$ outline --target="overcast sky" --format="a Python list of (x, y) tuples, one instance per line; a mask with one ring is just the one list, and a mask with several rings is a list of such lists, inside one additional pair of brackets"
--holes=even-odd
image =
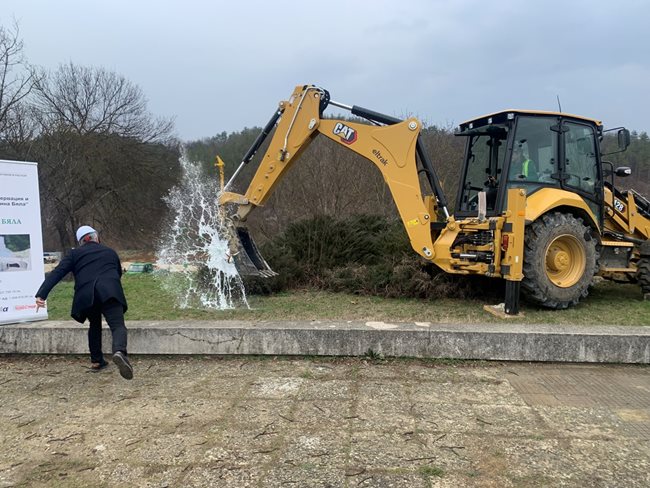
[(296, 84), (316, 84), (329, 90), (333, 100), (397, 116), (416, 115), (429, 124), (454, 125), (475, 116), (508, 108), (556, 110), (558, 94), (564, 111), (601, 119), (607, 127), (623, 126), (648, 132), (650, 108), (650, 1), (641, 0), (614, 1), (434, 0), (334, 0), (315, 2), (279, 0), (179, 1), (2, 0), (0, 23), (7, 27), (17, 19), (29, 62), (54, 70), (64, 62), (108, 68), (139, 85), (147, 96), (152, 114), (175, 117), (177, 133), (184, 141), (266, 124), (280, 100), (288, 98)]

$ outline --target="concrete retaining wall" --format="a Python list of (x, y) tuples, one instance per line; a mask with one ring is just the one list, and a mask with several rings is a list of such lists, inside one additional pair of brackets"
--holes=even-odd
[[(305, 355), (348, 356), (364, 355), (369, 351), (386, 356), (497, 360), (620, 363), (650, 363), (650, 327), (554, 326), (499, 324), (454, 324), (359, 322), (269, 322), (259, 323), (230, 321), (226, 322), (131, 322), (126, 324), (129, 330), (129, 354)], [(35, 323), (0, 326), (0, 353), (87, 354), (87, 328), (73, 322), (48, 321)], [(104, 348), (110, 350), (110, 334), (107, 328), (104, 332)]]

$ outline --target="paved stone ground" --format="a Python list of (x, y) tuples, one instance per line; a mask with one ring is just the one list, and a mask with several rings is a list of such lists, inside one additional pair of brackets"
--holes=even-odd
[(650, 368), (633, 366), (565, 365), (506, 363), (448, 363), (408, 360), (228, 358), (202, 357), (135, 357), (136, 377), (131, 383), (121, 379), (114, 367), (97, 374), (86, 371), (86, 358), (66, 356), (0, 356), (0, 486), (61, 487), (344, 487), (650, 487)]

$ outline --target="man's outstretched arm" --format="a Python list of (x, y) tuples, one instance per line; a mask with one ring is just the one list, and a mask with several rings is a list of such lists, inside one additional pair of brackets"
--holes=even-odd
[(37, 312), (40, 307), (45, 307), (45, 301), (51, 289), (73, 269), (73, 261), (70, 253), (67, 256), (63, 258), (59, 264), (51, 271), (35, 294), (36, 298)]

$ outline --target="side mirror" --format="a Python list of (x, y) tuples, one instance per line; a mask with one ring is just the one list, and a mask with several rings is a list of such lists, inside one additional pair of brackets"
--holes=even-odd
[(625, 151), (630, 144), (630, 131), (624, 128), (618, 129), (617, 136), (618, 146), (620, 151)]
[[(632, 172), (631, 168), (627, 167), (617, 167), (615, 171), (615, 175), (618, 177), (625, 177), (629, 176), (633, 173)], [(628, 135), (629, 137), (629, 132)]]
[(605, 153), (601, 153), (601, 156), (609, 155), (619, 153), (625, 151), (629, 146), (631, 142), (630, 131), (622, 127), (618, 127), (616, 128), (608, 129), (602, 132), (601, 136), (606, 133), (616, 131), (617, 136), (617, 140), (618, 150), (616, 151)]

